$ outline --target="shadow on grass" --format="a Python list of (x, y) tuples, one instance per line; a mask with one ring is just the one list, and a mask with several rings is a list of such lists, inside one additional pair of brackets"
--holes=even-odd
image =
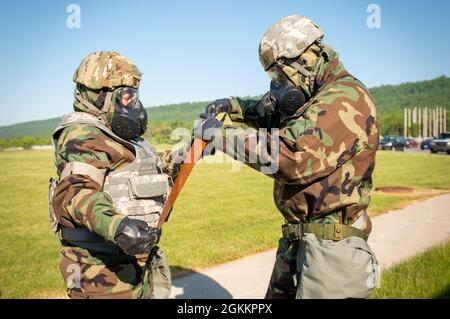
[(450, 285), (449, 285), (438, 294), (434, 296), (433, 295), (433, 299), (450, 299)]
[(190, 269), (177, 266), (171, 266), (172, 278), (172, 296), (176, 299), (232, 299), (232, 295), (216, 281), (210, 277)]

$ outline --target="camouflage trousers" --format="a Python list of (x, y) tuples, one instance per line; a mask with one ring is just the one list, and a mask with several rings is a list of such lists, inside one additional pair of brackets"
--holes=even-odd
[(76, 247), (63, 247), (61, 253), (60, 270), (67, 285), (67, 293), (70, 298), (79, 299), (162, 299), (170, 297), (171, 283), (170, 270), (165, 256), (161, 248), (155, 247), (151, 255), (147, 255), (137, 258), (133, 256), (123, 255), (117, 255), (93, 254), (83, 249)]
[(291, 241), (286, 238), (280, 238), (276, 258), (269, 284), (265, 297), (267, 299), (295, 299), (297, 291), (297, 258), (299, 246), (299, 241)]

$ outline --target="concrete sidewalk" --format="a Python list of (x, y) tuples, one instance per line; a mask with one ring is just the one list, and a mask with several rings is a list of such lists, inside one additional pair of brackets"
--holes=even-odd
[[(377, 257), (383, 270), (395, 264), (399, 263), (436, 245), (450, 239), (450, 193), (419, 203), (412, 205), (402, 209), (378, 216), (372, 219), (373, 229), (369, 242)], [(184, 277), (174, 280), (171, 298), (193, 299), (200, 298), (210, 299), (215, 298), (263, 298), (268, 284), (275, 258), (276, 249), (224, 264)]]

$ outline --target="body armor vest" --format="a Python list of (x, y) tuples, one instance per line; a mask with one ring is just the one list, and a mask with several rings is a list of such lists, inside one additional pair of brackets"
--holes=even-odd
[[(150, 227), (156, 227), (159, 220), (159, 215), (163, 207), (167, 195), (170, 190), (169, 176), (162, 171), (162, 164), (155, 149), (147, 142), (141, 138), (134, 141), (127, 141), (122, 139), (115, 134), (105, 125), (101, 119), (87, 113), (81, 112), (73, 112), (63, 117), (61, 123), (55, 130), (53, 134), (53, 144), (55, 145), (60, 132), (66, 127), (79, 124), (87, 124), (95, 126), (108, 136), (129, 148), (134, 148), (135, 152), (135, 160), (127, 165), (123, 168), (112, 171), (107, 171), (104, 176), (103, 191), (109, 194), (118, 213), (129, 217), (130, 218), (142, 220), (148, 223)], [(51, 216), (53, 210), (50, 206), (50, 214)], [(92, 170), (100, 171), (92, 166)], [(53, 200), (49, 197), (50, 205)], [(71, 174), (77, 174), (73, 170)], [(55, 215), (53, 218), (56, 221)], [(52, 215), (50, 218), (52, 222)]]

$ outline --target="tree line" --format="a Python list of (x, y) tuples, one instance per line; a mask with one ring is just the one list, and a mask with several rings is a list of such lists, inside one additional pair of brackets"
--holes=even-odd
[[(185, 128), (191, 131), (193, 128), (194, 123), (191, 121), (160, 121), (156, 122), (150, 122), (147, 131), (143, 136), (153, 144), (173, 144), (178, 141), (171, 139), (171, 134), (175, 128)], [(403, 135), (403, 112), (397, 111), (391, 111), (389, 112), (379, 112), (378, 119), (380, 126), (380, 131), (382, 135)], [(27, 135), (22, 137), (12, 138), (0, 138), (0, 150), (16, 147), (30, 148), (31, 146), (40, 145), (51, 145), (51, 136), (31, 136)], [(447, 127), (450, 127), (450, 115), (447, 119)]]

